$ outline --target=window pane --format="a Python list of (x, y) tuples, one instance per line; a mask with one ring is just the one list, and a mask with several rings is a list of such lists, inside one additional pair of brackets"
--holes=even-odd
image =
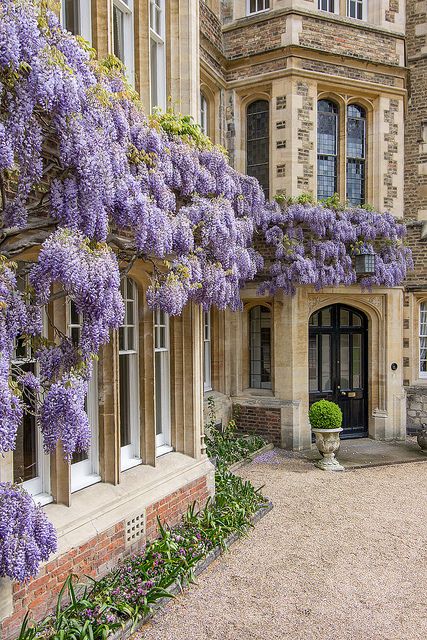
[[(14, 482), (24, 482), (32, 479), (38, 477), (37, 442), (37, 428), (35, 416), (31, 413), (25, 410), (22, 422), (18, 428), (16, 440), (16, 446), (13, 455), (13, 472)], [(35, 373), (35, 366), (33, 362), (30, 363), (20, 363), (20, 370)], [(30, 405), (30, 409), (34, 412), (35, 406), (31, 399), (26, 398), (26, 402)]]
[(79, 4), (79, 0), (64, 0), (64, 25), (65, 29), (69, 31), (74, 35), (80, 35), (80, 27)]
[(162, 434), (163, 430), (163, 419), (164, 411), (162, 393), (162, 376), (163, 374), (162, 359), (164, 355), (164, 352), (155, 352), (155, 399), (156, 421), (156, 435)]
[(114, 55), (118, 58), (123, 62), (125, 62), (124, 49), (124, 15), (122, 11), (118, 9), (116, 5), (113, 5), (113, 37)]
[(329, 101), (321, 100), (318, 104), (317, 143), (317, 198), (322, 199), (333, 196), (337, 189), (337, 156), (338, 124), (338, 110), (335, 104)]
[(271, 315), (270, 310), (264, 307), (258, 306), (252, 309), (249, 314), (250, 334), (250, 386), (253, 388), (271, 388)]
[(340, 385), (342, 389), (348, 389), (350, 381), (350, 370), (349, 347), (349, 340), (350, 336), (347, 334), (341, 334), (340, 339)]
[(124, 354), (119, 356), (119, 381), (120, 403), (120, 441), (121, 447), (131, 444), (131, 436), (130, 399), (130, 378), (129, 371), (131, 355), (126, 355)]
[(321, 336), (322, 344), (321, 378), (323, 392), (324, 391), (331, 390), (331, 351), (330, 346), (331, 342), (331, 336), (328, 334), (324, 334)]
[(318, 338), (320, 338), (317, 335), (309, 337), (309, 391), (319, 391), (318, 376)]
[(362, 338), (360, 334), (353, 334), (352, 341), (353, 342), (352, 347), (352, 388), (361, 388), (361, 360), (362, 358), (361, 341)]
[(365, 199), (365, 167), (366, 145), (366, 119), (365, 110), (361, 107), (357, 105), (350, 105), (347, 109), (347, 194), (347, 198), (350, 204), (356, 206), (364, 203)]
[(247, 145), (247, 174), (257, 178), (261, 185), (267, 198), (269, 191), (269, 105), (268, 101), (260, 100), (249, 105), (247, 112), (247, 133), (246, 137)]
[(348, 310), (342, 309), (340, 311), (340, 326), (344, 327), (348, 327), (350, 323), (350, 314)]
[(331, 326), (331, 309), (330, 307), (322, 310), (321, 313), (322, 322), (321, 325), (326, 327)]

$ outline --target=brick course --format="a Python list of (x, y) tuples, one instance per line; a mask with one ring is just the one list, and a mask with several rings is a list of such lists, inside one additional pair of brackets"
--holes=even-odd
[(233, 404), (233, 412), (236, 422), (236, 428), (241, 433), (260, 435), (270, 442), (277, 446), (281, 446), (281, 413), (280, 409), (262, 407), (260, 406), (246, 406), (242, 404)]
[(17, 636), (23, 619), (28, 608), (34, 619), (39, 620), (54, 609), (57, 597), (63, 583), (70, 573), (96, 578), (100, 578), (113, 568), (121, 558), (130, 552), (135, 552), (145, 544), (146, 540), (151, 540), (158, 536), (157, 516), (163, 522), (173, 525), (179, 521), (189, 505), (196, 501), (200, 507), (204, 506), (210, 494), (207, 477), (203, 476), (159, 501), (148, 506), (146, 510), (146, 535), (131, 547), (125, 546), (125, 521), (121, 521), (82, 545), (69, 551), (43, 566), (37, 577), (25, 585), (13, 584), (13, 614), (0, 622), (0, 639), (11, 640)]

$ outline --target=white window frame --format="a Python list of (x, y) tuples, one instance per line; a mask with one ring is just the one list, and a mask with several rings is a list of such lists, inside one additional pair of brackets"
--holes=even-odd
[[(101, 477), (99, 473), (99, 430), (98, 407), (98, 374), (97, 363), (94, 361), (92, 375), (88, 385), (88, 389), (86, 401), (86, 409), (91, 432), (91, 436), (90, 447), (88, 453), (88, 457), (84, 460), (70, 464), (70, 478), (71, 486), (70, 491), (72, 493), (101, 481)], [(72, 322), (71, 306), (72, 302), (69, 298), (67, 304), (67, 318), (68, 336), (71, 337), (72, 329), (77, 329), (80, 333), (83, 320), (80, 313), (77, 322)]]
[[(357, 20), (366, 21), (367, 19), (367, 0), (347, 0), (346, 5), (346, 13), (347, 17)], [(350, 16), (350, 7), (353, 1), (355, 5), (360, 4), (362, 7), (362, 18), (358, 18), (354, 16)]]
[[(92, 26), (91, 21), (91, 0), (78, 0), (79, 12), (79, 33), (75, 35), (79, 35), (92, 44), (92, 34), (91, 30)], [(61, 0), (61, 6), (60, 19), (61, 23), (65, 28), (65, 4), (64, 0)]]
[(133, 5), (133, 0), (129, 0), (126, 2), (123, 0), (113, 0), (112, 4), (111, 15), (112, 50), (114, 54), (114, 6), (123, 14), (123, 22), (124, 58), (122, 61), (125, 67), (126, 76), (131, 83), (134, 84), (134, 28)]
[(335, 15), (339, 15), (340, 13), (340, 0), (332, 0), (328, 0), (328, 4), (329, 3), (333, 1), (334, 3), (334, 9), (335, 10), (331, 11), (328, 9), (322, 9), (321, 5), (322, 1), (323, 0), (318, 0), (317, 2), (317, 6), (318, 10), (323, 12), (324, 13), (330, 13)]
[[(250, 3), (251, 5), (251, 0), (246, 0), (246, 13), (248, 16), (266, 12), (270, 10), (271, 6), (270, 5), (272, 1), (273, 0), (256, 0), (257, 4), (257, 5), (261, 5), (261, 8), (257, 8), (256, 10), (252, 11), (251, 10)], [(268, 3), (268, 6), (265, 5)]]
[[(165, 0), (150, 0), (149, 19), (150, 25), (149, 29), (150, 39), (149, 55), (150, 63), (150, 101), (151, 113), (156, 106), (163, 110), (166, 110), (166, 39), (165, 4)], [(157, 102), (155, 105), (153, 99), (152, 74), (153, 76), (152, 46), (156, 46), (157, 67), (156, 65), (157, 87)], [(159, 19), (160, 27), (158, 31), (153, 25), (156, 14)]]
[[(155, 386), (155, 398), (156, 408), (155, 412), (156, 420), (156, 457), (172, 451), (171, 440), (171, 419), (170, 404), (171, 400), (170, 395), (170, 325), (169, 316), (165, 313), (159, 310), (155, 310), (153, 319), (154, 329)], [(157, 434), (157, 402), (161, 402), (162, 414), (163, 418), (161, 428), (161, 432)], [(156, 354), (161, 354), (160, 359), (160, 385), (161, 391), (159, 399), (157, 393), (157, 377), (159, 374), (156, 363)], [(164, 342), (161, 341), (162, 329), (164, 329)]]
[[(136, 284), (131, 278), (125, 278), (122, 282), (122, 294), (125, 307), (125, 317), (121, 329), (124, 329), (123, 336), (124, 343), (122, 348), (119, 348), (119, 357), (126, 357), (129, 369), (130, 392), (129, 397), (134, 399), (129, 408), (130, 422), (130, 432), (131, 442), (127, 445), (121, 446), (120, 451), (120, 464), (121, 472), (133, 467), (142, 464), (141, 454), (140, 431), (140, 404), (139, 381), (139, 356), (138, 297), (138, 292)], [(133, 327), (134, 337), (134, 343), (131, 347), (128, 342), (128, 335), (127, 330)], [(128, 314), (128, 302), (132, 302), (133, 313), (131, 318)], [(128, 290), (129, 284), (132, 288), (132, 298), (128, 298)], [(123, 401), (120, 397), (119, 402)]]
[[(21, 483), (24, 489), (32, 496), (35, 503), (43, 506), (53, 501), (50, 491), (50, 456), (44, 452), (43, 445), (43, 439), (41, 431), (36, 422), (36, 446), (37, 468), (38, 475), (30, 480), (25, 481)], [(37, 363), (30, 352), (27, 345), (26, 350), (26, 356), (22, 358), (16, 358), (12, 359), (12, 364), (18, 365), (24, 363), (35, 363), (35, 373), (37, 376), (38, 370)], [(43, 335), (47, 336), (47, 315), (43, 311)]]
[[(421, 342), (424, 338), (427, 342), (427, 328), (426, 333), (422, 333), (421, 328), (423, 324), (427, 327), (427, 301), (425, 301), (420, 303), (419, 308), (419, 332), (418, 330), (419, 336), (419, 377), (423, 379), (427, 379), (427, 371), (422, 371), (421, 366)], [(425, 322), (421, 321), (425, 318)]]
[(204, 93), (201, 90), (200, 95), (200, 126), (203, 133), (208, 136), (209, 134), (209, 106), (208, 101)]
[(211, 330), (211, 311), (203, 312), (203, 374), (204, 392), (211, 391), (212, 389), (212, 353)]

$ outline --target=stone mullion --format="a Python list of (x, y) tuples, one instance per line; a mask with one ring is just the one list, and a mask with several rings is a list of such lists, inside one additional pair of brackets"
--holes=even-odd
[(100, 473), (102, 481), (114, 484), (119, 484), (120, 474), (120, 423), (119, 372), (118, 337), (117, 330), (112, 335), (109, 343), (101, 348), (98, 370), (99, 374), (99, 412), (98, 416), (99, 428), (100, 456)]
[(112, 53), (112, 26), (111, 9), (112, 3), (108, 0), (91, 0), (92, 39), (92, 45), (97, 52), (98, 58), (101, 59)]
[(134, 38), (135, 48), (134, 52), (135, 60), (135, 87), (141, 98), (147, 112), (150, 106), (150, 89), (149, 38), (149, 0), (134, 0)]

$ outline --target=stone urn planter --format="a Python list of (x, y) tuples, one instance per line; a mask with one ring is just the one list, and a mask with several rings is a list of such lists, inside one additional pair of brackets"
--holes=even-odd
[(417, 442), (421, 449), (422, 453), (426, 454), (427, 456), (427, 426), (423, 426), (423, 427), (417, 434)]
[(344, 467), (335, 459), (335, 453), (340, 449), (340, 434), (343, 430), (341, 426), (343, 418), (340, 407), (335, 403), (325, 400), (320, 400), (312, 405), (309, 410), (309, 420), (316, 439), (316, 446), (323, 457), (315, 462), (315, 466), (326, 471), (343, 471)]
[(335, 453), (340, 449), (340, 434), (343, 430), (341, 427), (340, 428), (330, 429), (321, 429), (313, 428), (312, 430), (315, 435), (316, 441), (316, 445), (323, 458), (315, 462), (315, 466), (323, 470), (330, 471), (342, 471), (344, 468), (335, 457)]

